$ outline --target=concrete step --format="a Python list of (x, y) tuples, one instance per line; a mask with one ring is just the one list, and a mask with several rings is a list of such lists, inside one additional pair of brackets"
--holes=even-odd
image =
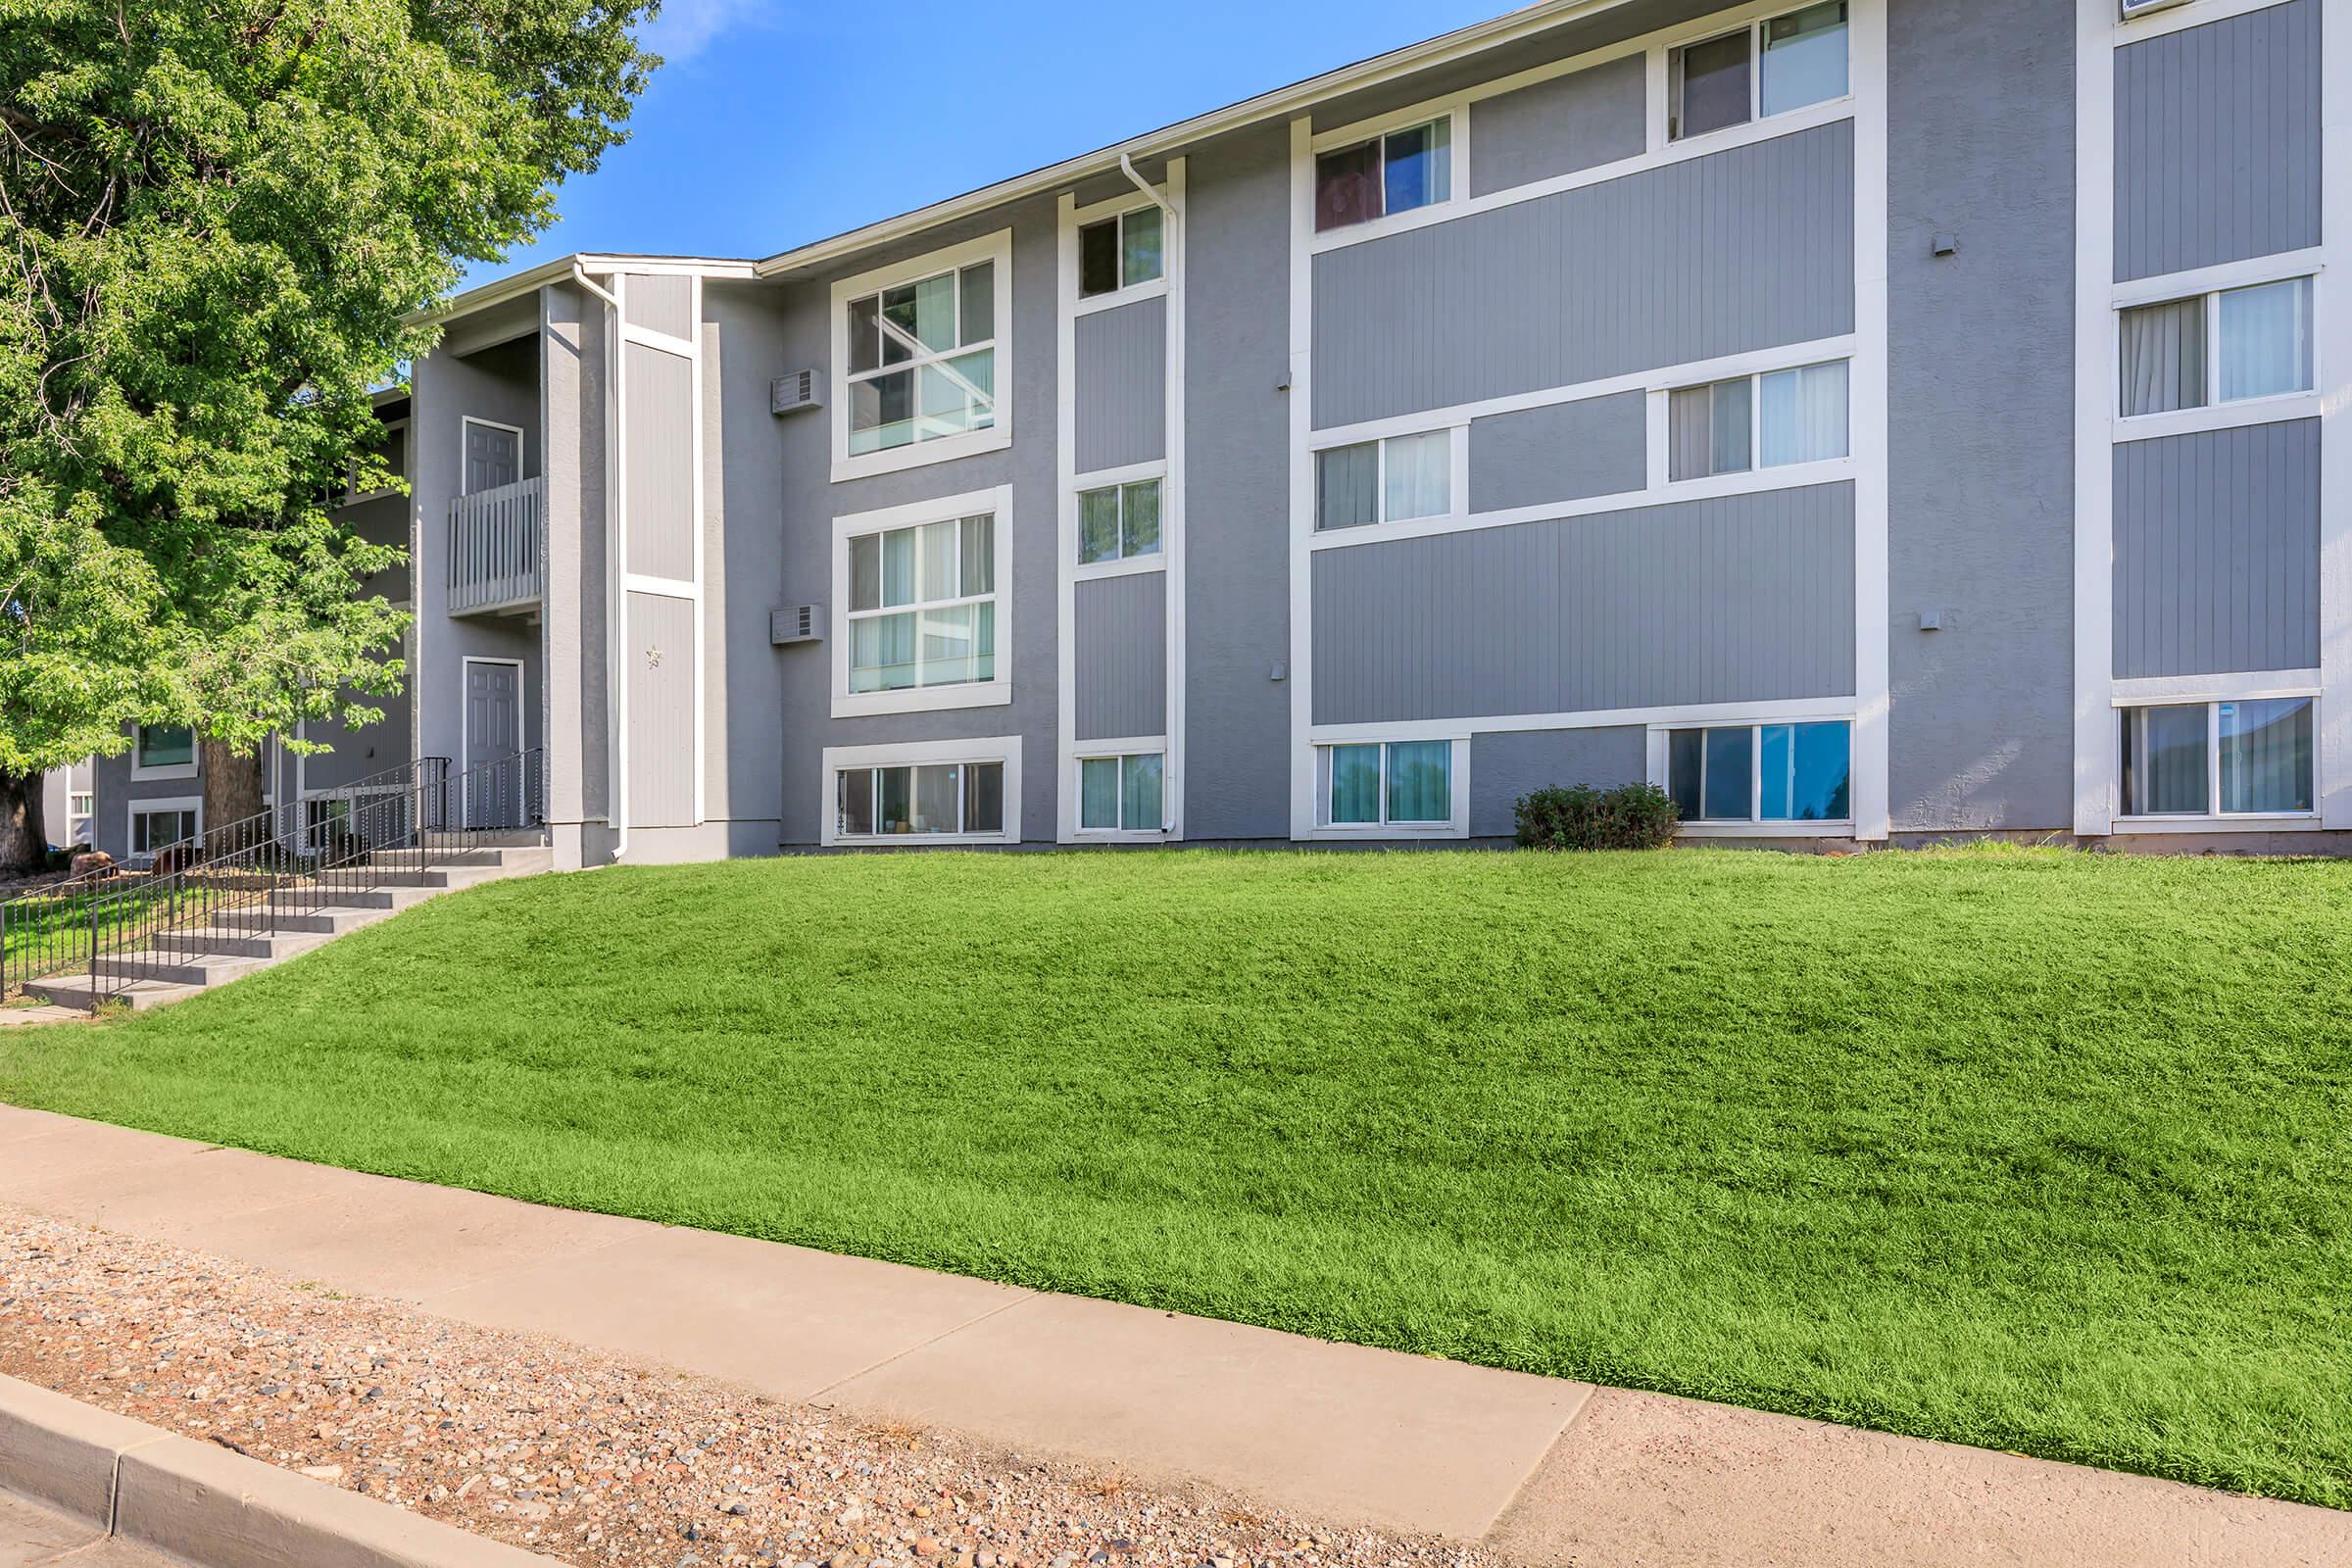
[[(204, 986), (158, 980), (136, 980), (124, 985), (111, 980), (101, 998), (141, 1011), (200, 994)], [(55, 1005), (86, 1012), (91, 1009), (91, 979), (87, 974), (53, 977), (25, 984), (25, 992)]]
[(155, 939), (154, 948), (163, 953), (194, 955), (205, 957), (243, 957), (278, 960), (306, 952), (331, 939), (334, 932), (285, 931), (280, 921), (278, 930), (262, 932), (234, 927), (214, 927), (164, 933)]
[(279, 932), (291, 934), (312, 934), (332, 937), (380, 922), (393, 911), (380, 907), (356, 907), (345, 906), (331, 906), (300, 912), (281, 912), (275, 917)]

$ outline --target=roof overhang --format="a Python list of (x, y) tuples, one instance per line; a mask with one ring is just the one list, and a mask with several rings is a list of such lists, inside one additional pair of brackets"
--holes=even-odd
[(620, 271), (654, 274), (669, 273), (749, 279), (759, 276), (756, 262), (743, 259), (717, 259), (666, 256), (573, 253), (460, 293), (436, 308), (413, 313), (404, 319), (410, 324), (444, 324), (492, 309), (531, 293), (548, 284), (568, 279), (576, 270), (597, 275)]

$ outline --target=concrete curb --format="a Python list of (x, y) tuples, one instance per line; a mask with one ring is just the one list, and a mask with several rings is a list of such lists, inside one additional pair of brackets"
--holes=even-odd
[(556, 1559), (511, 1547), (241, 1455), (81, 1403), (37, 1386), (0, 1375), (0, 1491), (12, 1492), (122, 1539), (203, 1568), (548, 1568)]

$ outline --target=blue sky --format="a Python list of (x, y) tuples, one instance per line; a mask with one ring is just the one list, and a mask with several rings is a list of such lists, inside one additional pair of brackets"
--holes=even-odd
[(576, 250), (760, 257), (945, 198), (1510, 9), (1510, 0), (1196, 0), (1179, 11), (1061, 0), (668, 0), (647, 40), (669, 60), (636, 107), (631, 142), (608, 154), (601, 171), (559, 191), (562, 220), (531, 248), (470, 274), (475, 283)]

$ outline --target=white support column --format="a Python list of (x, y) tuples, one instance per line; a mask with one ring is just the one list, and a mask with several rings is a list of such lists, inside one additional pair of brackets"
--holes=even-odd
[[(2320, 591), (2322, 696), (2318, 704), (2317, 789), (2325, 827), (2352, 830), (2352, 506), (2338, 491), (2352, 479), (2352, 279), (2324, 272), (2315, 284), (2316, 384), (2322, 391), (2321, 559)], [(2342, 253), (2352, 230), (2352, 0), (2327, 0), (2322, 20), (2323, 178), (2322, 243), (2331, 255)]]
[(1850, 8), (1851, 83), (1855, 102), (1855, 345), (1850, 367), (1855, 529), (1856, 712), (1851, 741), (1851, 807), (1857, 840), (1884, 841), (1890, 831), (1889, 735), (1890, 706), (1889, 524), (1890, 520), (1888, 164), (1887, 23), (1885, 0), (1862, 0)]
[(2113, 828), (2118, 762), (2112, 658), (2114, 410), (2114, 104), (2116, 9), (2111, 0), (2078, 0), (2078, 246), (2076, 388), (2075, 687), (2074, 832), (2082, 837), (2105, 836)]

